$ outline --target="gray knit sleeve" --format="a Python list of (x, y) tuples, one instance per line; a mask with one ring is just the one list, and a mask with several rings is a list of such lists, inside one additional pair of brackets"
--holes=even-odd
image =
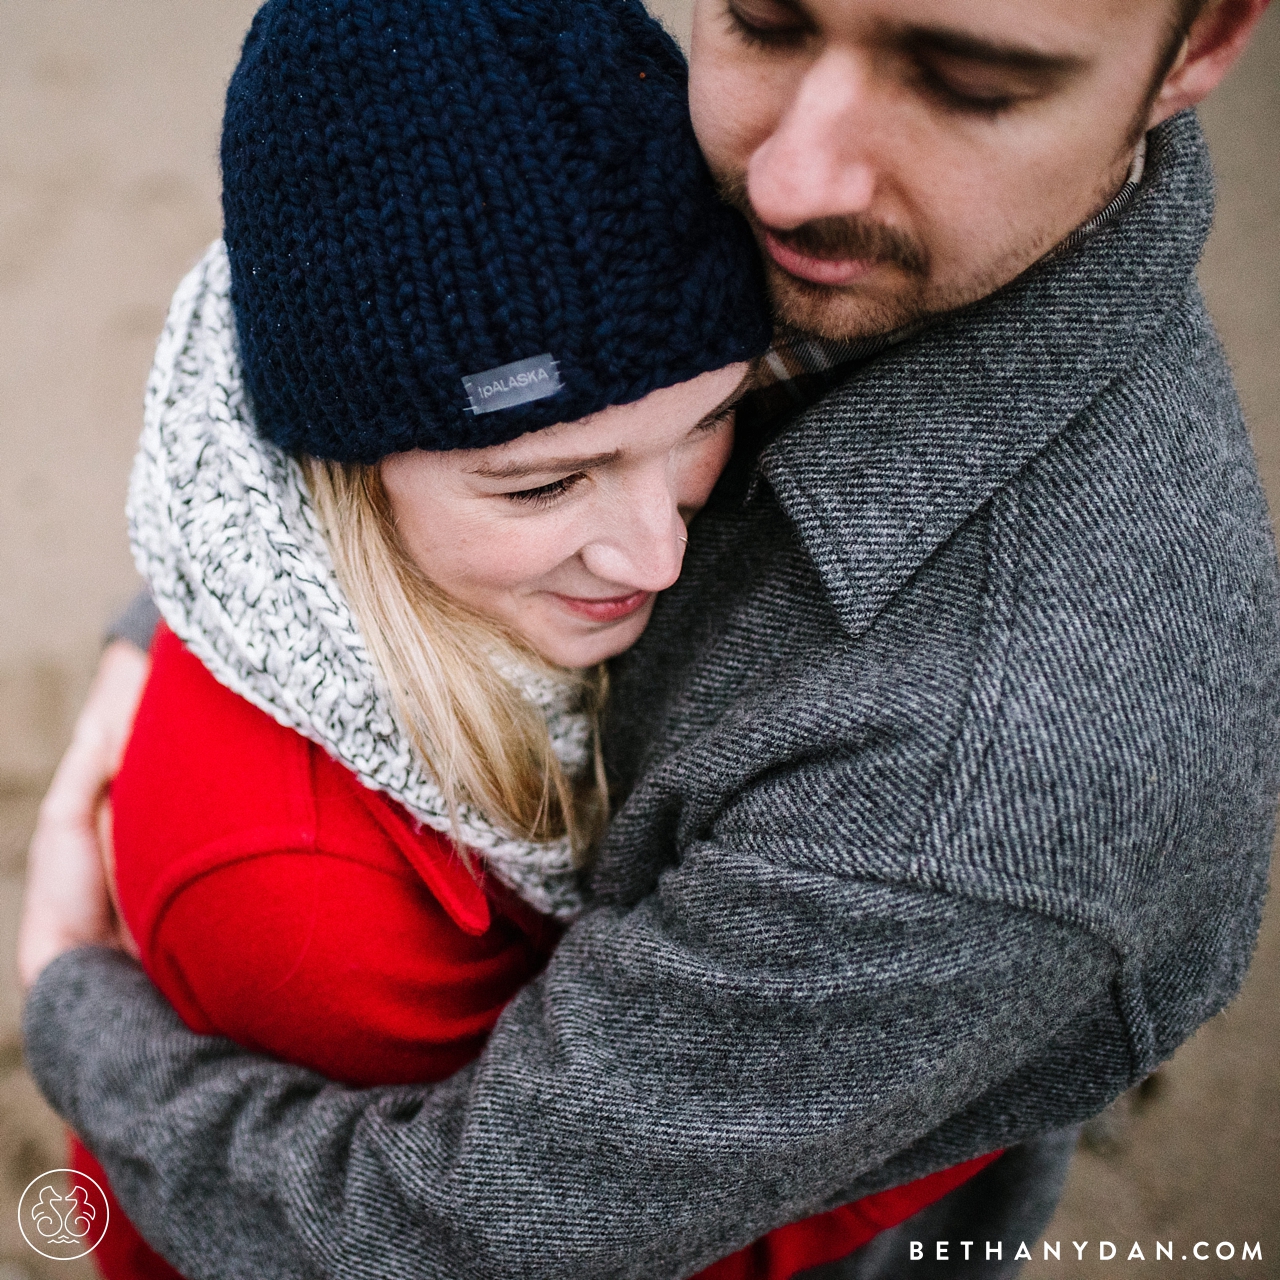
[(140, 590), (110, 623), (105, 634), (105, 641), (126, 640), (145, 652), (149, 651), (155, 631), (161, 618), (148, 590), (144, 588)]
[[(188, 1031), (135, 965), (117, 953), (82, 948), (48, 967), (25, 1008), (28, 1062), (43, 1091), (101, 1160), (125, 1209), (154, 1244), (191, 1280), (291, 1277), (626, 1278), (686, 1277), (778, 1225), (1026, 1135), (997, 1129), (1014, 1114), (1023, 1125), (1038, 1107), (1087, 1107), (1077, 1046), (1097, 1054), (1112, 1007), (1113, 953), (1093, 936), (1039, 915), (910, 888), (844, 881), (755, 864), (723, 848), (704, 847), (665, 877), (661, 891), (630, 910), (596, 909), (570, 929), (545, 973), (507, 1006), (480, 1060), (440, 1084), (354, 1090)], [(1062, 1077), (1036, 1078), (1036, 1061)], [(1000, 1091), (1017, 1080), (1018, 1105)]]

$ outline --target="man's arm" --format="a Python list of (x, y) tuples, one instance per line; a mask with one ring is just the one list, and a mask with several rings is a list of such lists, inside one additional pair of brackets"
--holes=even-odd
[(128, 604), (112, 621), (107, 632), (108, 641), (124, 641), (134, 645), (143, 655), (149, 651), (155, 631), (160, 621), (160, 614), (148, 590), (143, 589), (138, 591)]
[(110, 640), (103, 653), (95, 680), (41, 808), (29, 852), (24, 907), (18, 942), (18, 969), (24, 986), (29, 986), (53, 957), (82, 944), (118, 941), (117, 925), (101, 863), (99, 820), (106, 787), (118, 769), (149, 668), (147, 654), (127, 638)]
[(19, 933), (17, 963), (22, 986), (28, 989), (51, 959), (72, 947), (94, 943), (134, 947), (117, 919), (110, 886), (100, 863), (110, 855), (109, 810), (105, 802), (107, 788), (117, 772), (150, 667), (148, 652), (160, 616), (148, 591), (143, 588), (111, 622), (97, 672), (65, 752), (42, 804), (29, 850), (23, 913)]
[(1032, 913), (760, 862), (723, 845), (702, 844), (664, 876), (660, 891), (629, 911), (597, 909), (570, 930), (545, 974), (506, 1009), (481, 1060), (440, 1085), (351, 1090), (187, 1032), (137, 968), (117, 954), (86, 948), (54, 961), (34, 989), (26, 1011), (29, 1063), (43, 1089), (103, 1162), (126, 1209), (153, 1243), (190, 1277), (379, 1276), (684, 1277), (778, 1225), (844, 1200), (855, 1179), (906, 1148), (1088, 1020), (1109, 1017), (1114, 956), (1097, 938)]

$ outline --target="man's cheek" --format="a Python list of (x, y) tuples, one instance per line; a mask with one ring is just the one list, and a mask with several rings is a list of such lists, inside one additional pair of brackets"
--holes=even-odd
[(725, 113), (717, 111), (717, 102), (722, 96), (717, 87), (718, 78), (707, 70), (700, 74), (691, 70), (689, 85), (689, 105), (692, 124), (702, 150), (713, 170), (717, 171), (725, 164), (723, 135), (726, 131)]
[(707, 161), (717, 177), (743, 173), (751, 154), (775, 131), (781, 115), (779, 89), (765, 67), (756, 66), (754, 59), (723, 57), (713, 58), (709, 55), (700, 63), (695, 59), (692, 64), (689, 92), (690, 111), (694, 130)]

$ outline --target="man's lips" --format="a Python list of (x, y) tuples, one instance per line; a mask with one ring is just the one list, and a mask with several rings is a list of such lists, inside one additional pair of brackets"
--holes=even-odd
[(592, 598), (574, 597), (552, 593), (563, 606), (579, 616), (595, 622), (615, 622), (633, 614), (643, 607), (652, 597), (652, 592), (638, 591), (624, 596), (608, 598)]
[(768, 231), (763, 231), (764, 248), (777, 265), (790, 275), (813, 283), (831, 286), (844, 286), (854, 283), (869, 274), (878, 265), (873, 259), (841, 259), (835, 260), (812, 257), (798, 252), (784, 244)]

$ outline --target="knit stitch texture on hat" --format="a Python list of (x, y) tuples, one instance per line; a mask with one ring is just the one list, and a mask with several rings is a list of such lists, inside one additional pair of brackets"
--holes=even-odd
[[(228, 91), (222, 148), (225, 237), (231, 263), (233, 304), (247, 387), (260, 431), (281, 447), (330, 458), (370, 462), (399, 450), (483, 447), (622, 403), (765, 351), (771, 331), (758, 254), (746, 222), (719, 200), (688, 120), (686, 66), (678, 47), (636, 0), (270, 0), (256, 16)], [(490, 413), (474, 413), (462, 379), (545, 354), (558, 363), (559, 391)]]

